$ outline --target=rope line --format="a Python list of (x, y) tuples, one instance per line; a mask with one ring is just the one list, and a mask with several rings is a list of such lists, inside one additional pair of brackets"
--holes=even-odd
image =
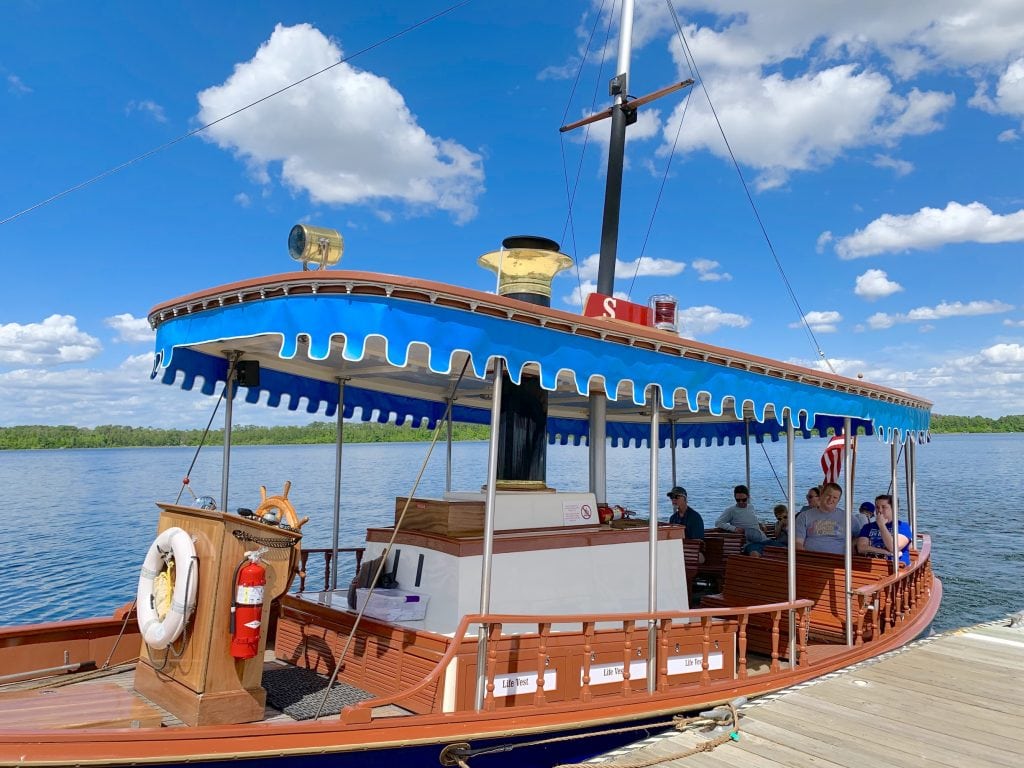
[(721, 136), (759, 228), (771, 254), (786, 290), (792, 302), (798, 311), (801, 324), (817, 357), (825, 363), (834, 375), (835, 369), (825, 354), (814, 333), (806, 319), (805, 314), (785, 271), (767, 230), (720, 120), (710, 95), (685, 36), (673, 0), (666, 0), (688, 65), (694, 75), (694, 79), (699, 81)]

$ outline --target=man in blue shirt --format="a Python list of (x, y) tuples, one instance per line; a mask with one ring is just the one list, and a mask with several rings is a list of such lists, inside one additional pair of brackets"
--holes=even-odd
[(680, 486), (675, 486), (667, 494), (673, 507), (673, 512), (669, 520), (669, 524), (685, 526), (685, 539), (705, 539), (705, 529), (704, 522), (699, 513), (688, 505), (686, 489)]
[[(893, 503), (891, 495), (883, 494), (875, 498), (875, 520), (861, 528), (857, 542), (857, 550), (859, 554), (870, 555), (892, 559), (893, 545)], [(910, 566), (909, 545), (912, 535), (912, 531), (908, 523), (900, 520), (896, 533), (896, 548), (900, 553), (899, 557), (901, 565)]]

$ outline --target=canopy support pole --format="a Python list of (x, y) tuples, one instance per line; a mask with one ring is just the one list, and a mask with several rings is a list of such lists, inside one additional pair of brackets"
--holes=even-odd
[(852, 478), (851, 424), (851, 420), (848, 416), (843, 423), (844, 449), (844, 480), (846, 492), (845, 497), (845, 524), (841, 527), (845, 532), (844, 565), (844, 578), (845, 612), (846, 620), (845, 625), (846, 643), (848, 647), (853, 645), (852, 574), (852, 519), (853, 513)]
[[(659, 528), (657, 510), (659, 493), (658, 482), (659, 420), (660, 414), (660, 388), (656, 385), (651, 387), (650, 456), (649, 503), (650, 507), (649, 524), (649, 588), (648, 611), (653, 614), (657, 611), (657, 556)], [(647, 687), (649, 695), (656, 691), (657, 673), (657, 621), (651, 620), (648, 624), (648, 642)]]
[(605, 394), (591, 389), (589, 396), (589, 455), (590, 489), (595, 495), (597, 503), (602, 504), (606, 503), (607, 497), (606, 433), (606, 424), (607, 402)]
[(669, 418), (670, 431), (671, 473), (671, 487), (675, 488), (678, 484), (677, 475), (676, 442), (676, 420)]
[[(502, 382), (504, 367), (503, 362), (500, 358), (495, 360), (491, 420), (491, 430), (488, 449), (488, 459), (481, 578), (480, 603), (480, 614), (486, 616), (489, 612), (494, 529), (499, 441), (499, 428), (501, 417)], [(486, 681), (487, 641), (489, 625), (482, 623), (478, 630), (477, 674), (475, 697), (475, 711), (483, 711)]]
[(336, 419), (336, 441), (333, 520), (332, 543), (333, 548), (331, 578), (331, 590), (336, 590), (338, 573), (340, 522), (341, 490), (344, 412), (345, 386), (347, 379), (339, 377), (335, 379), (338, 386), (338, 401)]
[(452, 413), (453, 405), (453, 398), (445, 398), (447, 415), (446, 424), (446, 471), (445, 490), (449, 494), (452, 490), (452, 461), (453, 427)]
[(898, 482), (898, 442), (901, 434), (898, 429), (894, 429), (890, 452), (891, 462), (892, 505), (893, 521), (892, 539), (893, 549), (892, 554), (894, 572), (898, 572), (900, 564), (898, 546), (899, 497)]
[[(745, 483), (747, 487), (749, 497), (751, 489), (751, 468), (750, 445), (750, 437), (749, 420), (744, 416), (745, 439), (744, 437), (745, 455)], [(752, 509), (754, 505), (752, 497), (750, 500), (750, 508)]]
[(910, 507), (907, 511), (910, 521), (910, 547), (918, 550), (918, 437), (915, 433), (910, 435), (910, 440), (906, 446), (906, 457), (910, 462)]
[(226, 513), (228, 502), (233, 412), (233, 402), (235, 389), (236, 369), (236, 364), (243, 354), (238, 351), (227, 352), (228, 368), (225, 384), (225, 416), (223, 442), (222, 480), (221, 487), (220, 510)]
[[(796, 510), (795, 505), (795, 459), (794, 455), (795, 441), (794, 425), (791, 411), (786, 421), (787, 476), (787, 495), (788, 499), (787, 520), (787, 600), (792, 604), (796, 599), (796, 539), (794, 534)], [(788, 612), (789, 636), (789, 652), (790, 668), (796, 668), (796, 618), (794, 612), (791, 608)]]

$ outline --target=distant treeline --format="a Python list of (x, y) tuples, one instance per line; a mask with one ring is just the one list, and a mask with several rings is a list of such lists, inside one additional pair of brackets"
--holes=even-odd
[(1024, 432), (1024, 415), (1012, 415), (1002, 416), (995, 419), (979, 416), (962, 416), (931, 414), (930, 430), (935, 433), (959, 433), (963, 432), (980, 433), (1015, 432)]
[[(34, 449), (190, 446), (199, 445), (203, 430), (184, 430), (108, 425), (93, 428), (31, 425), (0, 428), (0, 449)], [(232, 428), (232, 442), (237, 445), (331, 444), (336, 441), (335, 422), (315, 422), (305, 426), (236, 426)], [(427, 441), (431, 439), (432, 430), (376, 423), (346, 423), (344, 427), (345, 443), (369, 443)], [(490, 428), (482, 425), (453, 424), (453, 440), (487, 440)], [(206, 444), (221, 444), (223, 439), (223, 430), (211, 430), (206, 440)]]
[[(110, 425), (87, 428), (60, 426), (29, 425), (13, 427), (0, 427), (0, 449), (33, 449), (191, 446), (199, 445), (203, 430), (182, 430)], [(326, 444), (335, 442), (335, 422), (314, 422), (304, 426), (237, 426), (232, 429), (232, 443), (240, 445)], [(994, 419), (978, 416), (970, 417), (932, 414), (930, 430), (934, 433), (959, 433), (1024, 432), (1024, 415), (1004, 416)], [(432, 433), (426, 429), (375, 423), (345, 423), (344, 430), (345, 443), (409, 442), (430, 440)], [(487, 440), (490, 429), (485, 425), (454, 424), (453, 439), (458, 441)], [(212, 430), (207, 439), (207, 444), (220, 444), (222, 439), (222, 430)]]

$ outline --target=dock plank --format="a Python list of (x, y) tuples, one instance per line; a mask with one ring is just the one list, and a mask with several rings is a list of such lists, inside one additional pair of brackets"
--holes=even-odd
[[(777, 768), (793, 766), (824, 768), (898, 767), (903, 768), (1015, 768), (1024, 764), (1024, 628), (1011, 628), (993, 623), (951, 632), (741, 708), (740, 740), (720, 745), (711, 752), (676, 758), (708, 736), (691, 733), (665, 735), (651, 754), (665, 755), (664, 768)], [(619, 764), (625, 766), (632, 753), (627, 752)]]

